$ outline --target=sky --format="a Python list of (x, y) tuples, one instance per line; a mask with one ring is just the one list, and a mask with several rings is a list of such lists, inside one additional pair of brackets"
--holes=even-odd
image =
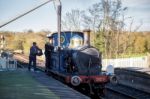
[[(0, 31), (23, 31), (31, 29), (34, 31), (48, 30), (53, 31), (57, 31), (57, 21), (56, 10), (54, 7), (53, 2), (50, 2), (44, 6), (25, 16), (11, 23), (4, 27), (0, 28)], [(131, 17), (134, 19), (133, 26), (134, 24), (133, 29), (137, 26), (139, 26), (141, 23), (142, 21), (142, 25), (139, 30), (140, 31), (150, 31), (150, 0), (121, 0), (122, 2), (122, 6), (127, 7), (128, 7), (128, 11), (126, 11), (126, 16)], [(18, 15), (23, 13), (36, 6), (37, 5), (42, 4), (40, 3), (44, 2), (48, 0), (0, 0), (0, 25), (17, 16)], [(66, 12), (71, 11), (71, 9), (77, 9), (84, 10), (88, 9), (91, 5), (95, 3), (100, 2), (100, 0), (61, 0), (62, 4), (62, 12), (63, 16)], [(131, 23), (131, 19), (126, 19), (127, 24), (129, 24), (130, 21)]]

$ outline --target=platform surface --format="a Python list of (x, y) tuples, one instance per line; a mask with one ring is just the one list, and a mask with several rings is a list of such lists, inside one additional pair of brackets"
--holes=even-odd
[(42, 72), (29, 72), (26, 70), (18, 70), (14, 71), (1, 71), (0, 74), (0, 99), (89, 99), (89, 98), (72, 89), (58, 81), (46, 75)]
[(132, 67), (134, 68), (129, 67), (131, 68), (116, 68), (115, 71), (116, 76), (119, 84), (120, 84), (131, 87), (136, 89), (141, 90), (150, 94), (150, 86), (149, 88), (150, 82), (150, 69), (148, 68), (138, 68)]
[(133, 67), (127, 67), (125, 68), (117, 68), (120, 69), (124, 70), (122, 69), (127, 70), (133, 72), (145, 74), (150, 75), (150, 68), (145, 68)]

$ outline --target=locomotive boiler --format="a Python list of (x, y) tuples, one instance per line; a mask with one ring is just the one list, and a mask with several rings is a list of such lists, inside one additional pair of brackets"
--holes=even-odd
[(58, 44), (58, 35), (57, 33), (53, 33), (51, 36), (53, 40), (53, 43), (54, 49), (51, 53), (51, 59), (50, 57), (51, 64), (51, 68), (46, 70), (47, 71), (52, 75), (59, 78), (60, 79), (64, 82), (73, 86), (78, 87), (84, 87), (89, 93), (93, 93), (98, 95), (102, 93), (104, 88), (104, 85), (109, 81), (109, 77), (103, 73), (102, 74), (101, 67), (102, 69), (101, 58), (101, 53), (94, 47), (90, 45), (90, 32), (91, 31), (87, 30), (83, 32), (71, 31), (65, 31), (60, 33), (60, 42), (61, 46), (59, 49)]

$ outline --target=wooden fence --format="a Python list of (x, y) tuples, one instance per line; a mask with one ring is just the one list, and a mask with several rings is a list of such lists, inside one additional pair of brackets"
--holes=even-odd
[(104, 59), (102, 60), (102, 64), (103, 68), (101, 69), (105, 70), (108, 65), (113, 65), (115, 67), (122, 67), (120, 68), (125, 67), (133, 67), (146, 68), (150, 68), (150, 56), (142, 56), (144, 57), (139, 57), (129, 58), (125, 58), (111, 59)]

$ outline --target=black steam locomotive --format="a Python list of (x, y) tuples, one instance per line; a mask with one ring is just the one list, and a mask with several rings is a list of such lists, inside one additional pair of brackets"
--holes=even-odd
[(54, 50), (52, 51), (51, 52), (51, 56), (49, 60), (51, 61), (51, 64), (49, 69), (48, 67), (46, 71), (47, 71), (53, 75), (53, 76), (57, 77), (62, 80), (66, 83), (77, 87), (77, 88), (81, 88), (85, 90), (85, 92), (89, 92), (91, 94), (95, 94), (99, 95), (102, 94), (105, 84), (109, 81), (109, 77), (101, 72), (102, 65), (101, 64), (101, 55), (97, 49), (91, 46), (90, 45), (90, 31), (79, 32), (71, 31), (64, 31), (66, 32), (61, 32), (60, 36), (60, 40), (61, 48), (57, 47), (58, 45), (58, 33), (53, 33), (51, 36), (51, 37), (53, 41)]

